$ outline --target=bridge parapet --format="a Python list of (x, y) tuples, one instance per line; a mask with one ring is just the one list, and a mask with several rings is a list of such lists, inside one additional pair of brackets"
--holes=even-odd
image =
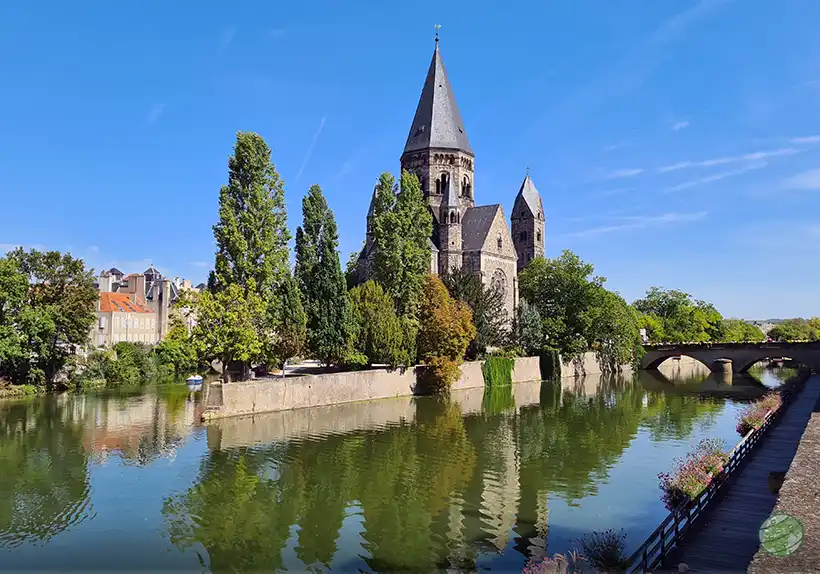
[(746, 342), (733, 343), (729, 342), (717, 342), (644, 345), (645, 355), (641, 362), (641, 369), (655, 369), (667, 359), (684, 355), (698, 360), (712, 370), (723, 370), (726, 359), (732, 362), (732, 372), (741, 373), (746, 371), (757, 362), (774, 358), (789, 358), (820, 371), (820, 341), (808, 341), (806, 342), (762, 342), (758, 343)]

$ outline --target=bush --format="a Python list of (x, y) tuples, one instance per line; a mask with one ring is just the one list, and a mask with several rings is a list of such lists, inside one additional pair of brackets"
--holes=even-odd
[(687, 502), (695, 500), (711, 483), (714, 478), (722, 472), (723, 466), (728, 459), (728, 455), (722, 442), (717, 439), (704, 439), (697, 446), (686, 458), (675, 462), (676, 469), (669, 473), (660, 473), (658, 476), (663, 493), (661, 498), (668, 510), (674, 511)]
[(456, 381), (459, 375), (458, 367), (463, 361), (468, 344), (475, 336), (475, 327), (472, 323), (471, 311), (465, 304), (452, 298), (439, 277), (428, 275), (424, 288), (424, 296), (419, 316), (418, 349), (420, 357), (428, 367), (424, 377), (424, 385), (429, 390), (439, 393), (448, 391), (452, 383)]
[(611, 529), (603, 532), (593, 532), (584, 536), (580, 541), (585, 557), (596, 570), (603, 572), (619, 572), (624, 571), (628, 565), (628, 557), (624, 554), (626, 534), (622, 530), (617, 532)]
[(773, 392), (766, 395), (762, 398), (747, 406), (738, 414), (738, 419), (736, 427), (737, 432), (742, 436), (746, 436), (751, 431), (761, 428), (769, 413), (778, 410), (782, 405), (782, 395), (777, 392)]
[(533, 559), (523, 570), (523, 574), (573, 574), (583, 572), (581, 565), (585, 558), (574, 552), (565, 555), (556, 553), (552, 558), (546, 557), (547, 558)]
[(385, 364), (391, 367), (403, 365), (408, 367), (414, 360), (414, 344), (409, 344), (406, 336), (408, 325), (396, 315), (392, 296), (374, 281), (370, 280), (350, 290), (351, 307), (354, 320), (354, 349), (365, 358), (366, 364)]
[(539, 364), (542, 380), (551, 380), (560, 378), (561, 374), (561, 364), (559, 352), (557, 349), (547, 348), (539, 351)]
[(492, 388), (498, 386), (510, 386), (512, 383), (512, 373), (516, 359), (498, 355), (491, 355), (486, 358), (482, 366), (482, 370), (485, 388)]
[(76, 370), (72, 382), (76, 390), (86, 390), (102, 387), (143, 384), (158, 377), (161, 373), (157, 358), (153, 353), (151, 347), (141, 343), (121, 342), (114, 345), (112, 349), (107, 351), (95, 351), (90, 354), (83, 365)]

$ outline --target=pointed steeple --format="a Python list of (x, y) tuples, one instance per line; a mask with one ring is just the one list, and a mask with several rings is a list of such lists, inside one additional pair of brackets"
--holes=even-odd
[(543, 219), (543, 205), (540, 195), (528, 173), (525, 178), (515, 199), (513, 211), (517, 211), (521, 201), (525, 203), (533, 217), (539, 219)]
[(446, 73), (440, 52), (437, 35), (434, 53), (404, 150), (405, 153), (429, 148), (439, 148), (459, 150), (473, 155), (460, 113), (456, 103), (454, 94)]

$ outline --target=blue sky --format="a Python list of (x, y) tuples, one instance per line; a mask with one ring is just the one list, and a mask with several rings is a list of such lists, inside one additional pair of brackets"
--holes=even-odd
[(380, 172), (396, 170), (433, 49), (434, 24), (441, 24), (441, 50), (476, 157), (476, 201), (501, 204), (508, 215), (527, 166), (542, 195), (547, 217), (547, 255), (555, 256), (568, 247), (590, 262), (629, 301), (654, 285), (682, 289), (716, 304), (725, 315), (752, 318), (820, 314), (816, 285), (820, 277), (820, 62), (820, 4), (814, 0), (673, 0), (469, 2), (326, 2), (301, 2), (15, 2), (0, 6), (0, 215), (0, 249), (19, 244), (71, 251), (98, 269), (115, 265), (127, 272), (141, 271), (150, 260), (166, 273), (203, 281), (214, 258), (211, 226), (216, 220), (218, 188), (227, 180), (227, 160), (237, 130), (254, 130), (266, 137), (285, 183), (291, 230), (301, 222), (301, 199), (311, 183), (321, 184), (340, 226), (342, 262), (362, 243), (368, 200)]

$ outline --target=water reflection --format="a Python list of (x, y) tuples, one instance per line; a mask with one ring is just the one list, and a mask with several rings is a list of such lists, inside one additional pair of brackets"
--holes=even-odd
[(11, 549), (1, 559), (7, 567), (70, 568), (208, 569), (238, 571), (282, 569), (403, 570), (482, 569), (519, 570), (529, 557), (569, 550), (574, 539), (592, 529), (625, 528), (629, 533), (628, 545), (637, 546), (658, 524), (664, 513), (654, 476), (704, 435), (735, 441), (734, 418), (740, 403), (784, 379), (794, 371), (756, 371), (756, 381), (719, 381), (694, 367), (691, 371), (623, 378), (591, 377), (454, 393), (450, 401), (409, 397), (222, 420), (197, 431), (196, 424), (203, 406), (181, 386), (161, 388), (155, 392), (115, 393), (0, 403), (0, 547)]

